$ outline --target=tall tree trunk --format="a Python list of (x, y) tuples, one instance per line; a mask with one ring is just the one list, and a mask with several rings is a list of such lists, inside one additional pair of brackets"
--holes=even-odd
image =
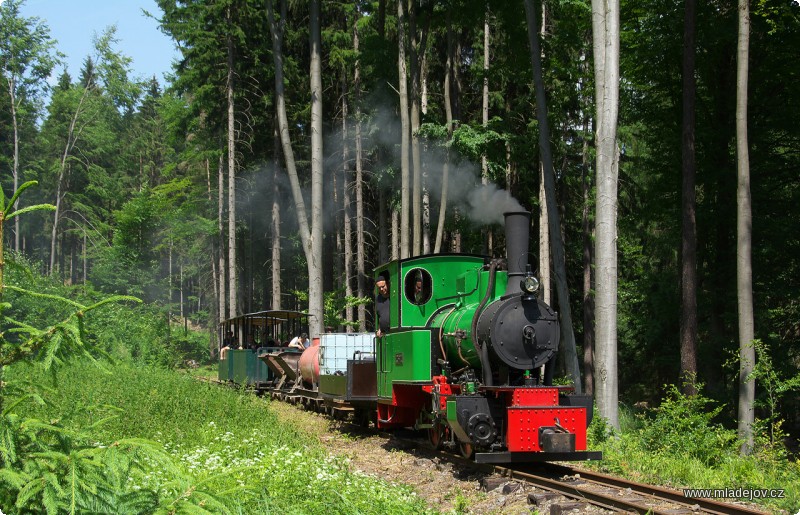
[[(13, 187), (12, 192), (17, 192), (19, 185), (19, 137), (14, 75), (13, 72), (8, 78), (7, 82), (9, 87), (10, 103), (13, 132), (13, 160), (12, 167)], [(19, 217), (15, 217), (14, 222), (14, 248), (15, 252), (19, 252), (20, 246), (20, 240)], [(0, 240), (0, 245), (3, 243)]]
[[(349, 178), (351, 174), (349, 150), (349, 133), (347, 120), (348, 114), (346, 70), (343, 70), (341, 84), (342, 114), (342, 178), (343, 230), (344, 261), (343, 266), (343, 280), (345, 287), (345, 295), (349, 298), (353, 296), (353, 288), (351, 278), (351, 273), (353, 266), (352, 230), (351, 211), (350, 182)], [(348, 305), (345, 310), (345, 318), (349, 323), (354, 321), (354, 312), (353, 307)], [(347, 333), (352, 332), (352, 326), (348, 324), (346, 328)]]
[[(234, 60), (232, 35), (227, 35), (227, 76), (226, 85), (227, 107), (227, 142), (228, 164), (228, 267), (229, 289), (229, 318), (237, 317), (238, 313), (237, 257), (236, 236), (236, 188), (235, 184), (236, 166), (235, 141), (235, 116), (234, 93)], [(230, 7), (228, 7), (227, 16), (230, 25)]]
[(596, 190), (596, 287), (595, 308), (596, 312), (595, 395), (599, 413), (612, 427), (619, 428), (618, 407), (617, 305), (617, 224), (618, 153), (616, 139), (618, 108), (619, 54), (619, 0), (592, 0), (596, 110)]
[(76, 126), (78, 120), (83, 111), (83, 104), (92, 86), (92, 82), (89, 78), (83, 92), (69, 125), (65, 146), (60, 162), (56, 191), (56, 196), (53, 225), (51, 235), (51, 245), (50, 254), (49, 275), (53, 274), (55, 266), (56, 254), (57, 231), (60, 218), (61, 204), (65, 194), (62, 190), (68, 165), (67, 161), (73, 148), (77, 141)]
[(755, 379), (751, 377), (755, 364), (753, 298), (752, 275), (752, 215), (750, 185), (749, 149), (747, 125), (748, 111), (749, 38), (750, 30), (749, 0), (739, 0), (737, 64), (737, 92), (736, 111), (737, 153), (737, 283), (739, 350), (740, 365), (738, 411), (738, 431), (741, 441), (740, 454), (745, 455), (752, 453), (754, 441), (753, 432), (755, 389)]
[[(219, 251), (216, 244), (212, 239), (210, 259), (211, 269), (211, 279), (213, 294), (214, 305), (211, 312), (210, 319), (214, 321), (218, 321), (220, 317), (218, 310), (220, 293), (219, 289), (217, 265), (217, 252)], [(216, 357), (217, 350), (220, 346), (217, 340), (217, 332), (213, 324), (209, 324), (209, 352), (212, 359)], [(207, 198), (209, 207), (213, 205), (213, 200), (210, 171), (210, 160), (206, 157), (205, 162), (207, 185)], [(200, 310), (200, 296), (198, 296), (198, 305), (197, 310)]]
[(286, 18), (286, 0), (280, 0), (281, 18), (279, 23), (275, 22), (272, 1), (266, 2), (273, 46), (273, 57), (275, 72), (276, 104), (284, 158), (295, 204), (300, 234), (309, 272), (309, 300), (310, 330), (313, 337), (319, 335), (323, 328), (323, 299), (321, 266), (322, 260), (322, 157), (321, 124), (322, 120), (319, 15), (319, 0), (312, 0), (310, 7), (311, 84), (312, 104), (311, 124), (312, 130), (312, 192), (311, 196), (313, 233), (308, 220), (305, 203), (300, 186), (289, 130), (285, 99), (282, 42)]
[(271, 304), (274, 310), (280, 310), (282, 305), (281, 298), (281, 213), (279, 182), (279, 166), (280, 138), (277, 121), (276, 119), (274, 134), (273, 167), (272, 191), (273, 195), (272, 202), (271, 235), (271, 296), (272, 300)]
[(556, 288), (560, 312), (562, 332), (562, 341), (566, 361), (565, 367), (574, 384), (576, 392), (582, 392), (582, 384), (578, 362), (567, 283), (565, 255), (560, 226), (560, 218), (556, 200), (555, 177), (550, 146), (549, 124), (547, 118), (547, 111), (541, 64), (541, 53), (538, 40), (536, 14), (532, 0), (525, 0), (525, 7), (528, 26), (528, 33), (536, 93), (537, 119), (539, 126), (539, 144), (541, 159), (544, 169), (544, 181), (545, 185), (550, 237), (556, 278)]
[(397, 28), (398, 34), (398, 50), (399, 104), (401, 124), (401, 184), (400, 257), (404, 259), (410, 256), (412, 251), (410, 238), (410, 218), (411, 184), (409, 155), (410, 147), (410, 128), (407, 83), (406, 44), (406, 20), (404, 4), (404, 0), (398, 0), (397, 4), (398, 14)]
[(541, 297), (545, 303), (551, 304), (551, 269), (550, 240), (549, 220), (544, 175), (544, 165), (540, 160), (539, 167), (539, 177), (540, 181), (539, 194), (539, 270)]
[(218, 308), (218, 314), (220, 323), (227, 319), (226, 300), (227, 289), (226, 284), (225, 249), (225, 241), (226, 237), (224, 229), (224, 167), (223, 154), (220, 153), (218, 161), (218, 217), (219, 251), (218, 255), (219, 265), (218, 267), (219, 275), (217, 279), (219, 285)]
[(696, 252), (697, 242), (695, 177), (696, 173), (695, 154), (695, 101), (696, 91), (695, 76), (696, 0), (685, 0), (683, 64), (683, 105), (682, 142), (682, 185), (681, 294), (680, 341), (680, 370), (682, 391), (687, 395), (696, 395), (697, 355), (697, 281)]
[[(484, 7), (485, 11), (484, 16), (484, 31), (483, 72), (482, 111), (482, 126), (484, 131), (488, 129), (489, 111), (489, 79), (488, 75), (489, 71), (490, 50), (490, 11), (488, 1)], [(487, 227), (482, 231), (485, 233), (484, 244), (484, 255), (493, 255), (493, 235), (491, 227)], [(490, 183), (488, 164), (488, 160), (485, 150), (481, 156), (481, 183), (485, 185)]]
[[(355, 132), (354, 136), (355, 150), (355, 184), (356, 206), (356, 239), (357, 294), (359, 298), (367, 297), (365, 253), (366, 255), (364, 220), (364, 197), (363, 156), (361, 122), (361, 103), (360, 60), (356, 59), (354, 66), (353, 88), (355, 112)], [(366, 330), (367, 310), (365, 304), (359, 304), (358, 309), (358, 318), (360, 331)], [(353, 46), (355, 53), (359, 55), (358, 15), (355, 15), (353, 25)]]
[(184, 308), (184, 286), (183, 269), (183, 265), (181, 262), (179, 265), (179, 309), (180, 317), (181, 321), (185, 324), (186, 318), (186, 312)]
[(583, 324), (584, 333), (583, 352), (585, 394), (594, 395), (594, 337), (595, 333), (594, 324), (594, 296), (592, 288), (592, 280), (593, 246), (594, 236), (590, 217), (591, 209), (591, 175), (589, 171), (589, 122), (588, 111), (584, 111), (582, 163), (582, 187), (583, 193), (582, 226), (583, 252), (582, 257), (583, 279)]
[[(453, 128), (453, 115), (451, 91), (451, 79), (453, 72), (453, 58), (454, 40), (452, 26), (452, 7), (448, 6), (446, 15), (447, 35), (445, 74), (443, 88), (444, 104), (448, 137), (448, 141), (452, 138)], [(444, 234), (444, 228), (446, 216), (447, 202), (449, 179), (449, 166), (450, 154), (448, 145), (443, 166), (440, 205), (434, 248), (434, 253), (440, 253)]]
[[(431, 254), (431, 204), (428, 169), (428, 165), (424, 160), (422, 163), (422, 180), (423, 188), (422, 211), (422, 232), (423, 230), (422, 254)], [(427, 115), (428, 111), (428, 93), (427, 89), (428, 59), (428, 53), (426, 47), (422, 54), (420, 66), (421, 74), (421, 88), (420, 109), (423, 117)]]
[(312, 186), (311, 197), (311, 238), (308, 244), (307, 256), (309, 281), (309, 312), (312, 316), (310, 323), (311, 331), (316, 335), (322, 334), (324, 327), (324, 299), (322, 278), (323, 246), (322, 216), (323, 210), (323, 174), (324, 170), (323, 149), (323, 117), (321, 67), (321, 51), (320, 0), (310, 0), (310, 45), (311, 127), (311, 182)]
[[(539, 262), (540, 288), (544, 302), (550, 304), (551, 302), (551, 255), (550, 250), (549, 223), (544, 175), (544, 164), (540, 159), (539, 168), (539, 177), (540, 181), (539, 194)], [(542, 18), (540, 26), (540, 34), (543, 41), (545, 36), (546, 18), (545, 2), (543, 1), (541, 6), (542, 12)], [(544, 60), (544, 54), (542, 50), (541, 55), (542, 60)]]
[(412, 255), (420, 255), (422, 244), (422, 176), (420, 148), (418, 133), (420, 122), (420, 61), (419, 57), (420, 49), (420, 39), (417, 27), (417, 2), (413, 0), (408, 0), (408, 12), (410, 43), (410, 123), (411, 143), (412, 187)]
[(391, 210), (391, 253), (390, 260), (399, 260), (401, 251), (400, 244), (401, 239), (400, 230), (400, 213), (396, 208)]

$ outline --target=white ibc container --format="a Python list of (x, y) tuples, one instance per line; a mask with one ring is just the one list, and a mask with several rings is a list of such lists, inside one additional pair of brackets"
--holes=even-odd
[(321, 335), (319, 361), (321, 375), (333, 375), (339, 372), (343, 374), (347, 372), (347, 360), (358, 359), (356, 355), (374, 356), (374, 333), (326, 333)]

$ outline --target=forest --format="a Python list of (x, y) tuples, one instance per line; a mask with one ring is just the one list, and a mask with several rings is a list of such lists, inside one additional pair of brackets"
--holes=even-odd
[[(601, 123), (598, 96), (596, 7), (588, 0), (359, 0), (350, 2), (265, 0), (158, 1), (159, 11), (150, 13), (181, 51), (168, 83), (134, 75), (111, 26), (98, 35), (80, 70), (68, 70), (45, 22), (19, 14), (20, 0), (6, 0), (0, 7), (0, 185), (8, 198), (27, 181), (39, 181), (17, 200), (16, 209), (48, 203), (53, 209), (32, 211), (5, 223), (6, 260), (72, 288), (139, 297), (171, 331), (207, 331), (208, 360), (214, 357), (218, 321), (271, 306), (320, 313), (315, 330), (372, 331), (373, 267), (394, 258), (453, 251), (502, 256), (504, 245), (497, 220), (512, 203), (535, 213), (531, 234), (545, 296), (562, 316), (563, 377), (590, 392), (610, 373), (596, 362), (609, 337), (618, 368), (610, 371), (621, 404), (655, 405), (669, 385), (698, 390), (725, 406), (718, 419), (735, 427), (740, 396), (740, 348), (750, 348), (756, 426), (795, 449), (800, 431), (800, 301), (800, 180), (800, 96), (796, 93), (800, 59), (800, 4), (793, 0), (715, 1), (621, 0), (610, 39), (618, 42), (618, 76), (606, 75), (618, 89), (618, 115), (612, 116), (613, 198), (603, 188)], [(737, 221), (742, 217), (740, 129), (745, 128), (751, 219), (745, 247)], [(750, 253), (751, 336), (742, 340), (741, 255)], [(613, 324), (599, 316), (608, 303), (597, 277), (608, 271), (608, 248), (613, 259)], [(741, 6), (746, 6), (749, 42), (743, 100), (741, 94)], [(612, 248), (601, 247), (601, 207), (612, 210)]]

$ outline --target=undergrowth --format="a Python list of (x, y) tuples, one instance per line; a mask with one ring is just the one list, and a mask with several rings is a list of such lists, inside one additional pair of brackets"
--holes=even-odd
[(741, 456), (735, 430), (728, 429), (714, 420), (721, 408), (702, 395), (684, 395), (673, 385), (666, 386), (666, 395), (659, 407), (642, 411), (620, 410), (620, 431), (614, 431), (605, 424), (603, 418), (595, 417), (589, 429), (589, 448), (603, 451), (603, 460), (591, 466), (608, 472), (621, 475), (637, 481), (667, 485), (676, 488), (731, 489), (783, 489), (784, 499), (758, 499), (753, 501), (773, 509), (783, 509), (795, 514), (800, 506), (800, 464), (787, 459), (785, 453), (774, 447), (782, 444), (763, 438), (756, 438), (759, 445), (752, 456)]
[(31, 404), (25, 410), (25, 416), (46, 420), (57, 420), (68, 430), (89, 432), (96, 448), (118, 446), (127, 441), (145, 442), (155, 452), (145, 453), (138, 468), (117, 469), (116, 481), (122, 492), (137, 493), (142, 514), (182, 503), (217, 513), (425, 513), (425, 505), (410, 489), (352, 471), (345, 459), (329, 457), (317, 442), (309, 441), (298, 428), (278, 423), (266, 400), (198, 382), (190, 377), (167, 370), (123, 365), (110, 366), (104, 374), (88, 363), (73, 362), (65, 365), (55, 374), (44, 375), (34, 366), (19, 367), (12, 372), (16, 380), (49, 384), (49, 391), (42, 395), (45, 404)]

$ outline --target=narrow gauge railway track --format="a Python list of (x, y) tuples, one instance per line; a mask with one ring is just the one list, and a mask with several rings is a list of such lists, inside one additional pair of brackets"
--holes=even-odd
[[(515, 481), (566, 497), (573, 502), (559, 504), (559, 509), (551, 509), (550, 513), (560, 513), (574, 509), (581, 509), (590, 505), (616, 512), (623, 512), (658, 515), (703, 514), (726, 515), (766, 515), (768, 512), (737, 504), (727, 503), (705, 498), (686, 498), (681, 491), (641, 483), (593, 471), (548, 462), (504, 465), (478, 464), (445, 451), (432, 451), (441, 459), (445, 459), (464, 467), (472, 467), (483, 472), (499, 474), (503, 478), (502, 482)], [(528, 497), (530, 503), (536, 504), (553, 500), (553, 495), (531, 493)], [(483, 488), (490, 489), (499, 485), (486, 480)]]
[(686, 498), (682, 492), (662, 487), (640, 483), (601, 473), (573, 467), (549, 463), (544, 463), (537, 466), (528, 464), (509, 467), (495, 467), (496, 471), (508, 477), (521, 480), (547, 490), (553, 491), (574, 499), (580, 499), (605, 508), (645, 514), (662, 515), (676, 515), (680, 513), (702, 513), (724, 515), (763, 515), (767, 512), (750, 508), (746, 506), (702, 498)]
[[(402, 443), (402, 447), (408, 449), (424, 447), (427, 454), (462, 468), (470, 468), (487, 474), (496, 474), (501, 481), (484, 480), (483, 488), (489, 489), (511, 481), (535, 487), (550, 493), (531, 493), (528, 497), (530, 503), (535, 504), (554, 501), (555, 494), (571, 500), (565, 503), (552, 502), (560, 507), (549, 512), (560, 513), (574, 508), (581, 509), (589, 505), (616, 512), (622, 512), (661, 515), (700, 514), (731, 515), (764, 515), (769, 512), (756, 510), (746, 506), (702, 498), (687, 498), (679, 491), (657, 486), (644, 484), (589, 470), (549, 462), (516, 464), (508, 466), (475, 463), (445, 450), (432, 450), (423, 437), (404, 437), (400, 432), (390, 433), (366, 428), (365, 420), (356, 418), (352, 410), (326, 407), (320, 400), (268, 390), (255, 393), (265, 394), (274, 400), (280, 400), (306, 410), (325, 414), (338, 421), (340, 430), (359, 432), (369, 431)], [(209, 378), (200, 378), (205, 381), (228, 386), (232, 384)]]

